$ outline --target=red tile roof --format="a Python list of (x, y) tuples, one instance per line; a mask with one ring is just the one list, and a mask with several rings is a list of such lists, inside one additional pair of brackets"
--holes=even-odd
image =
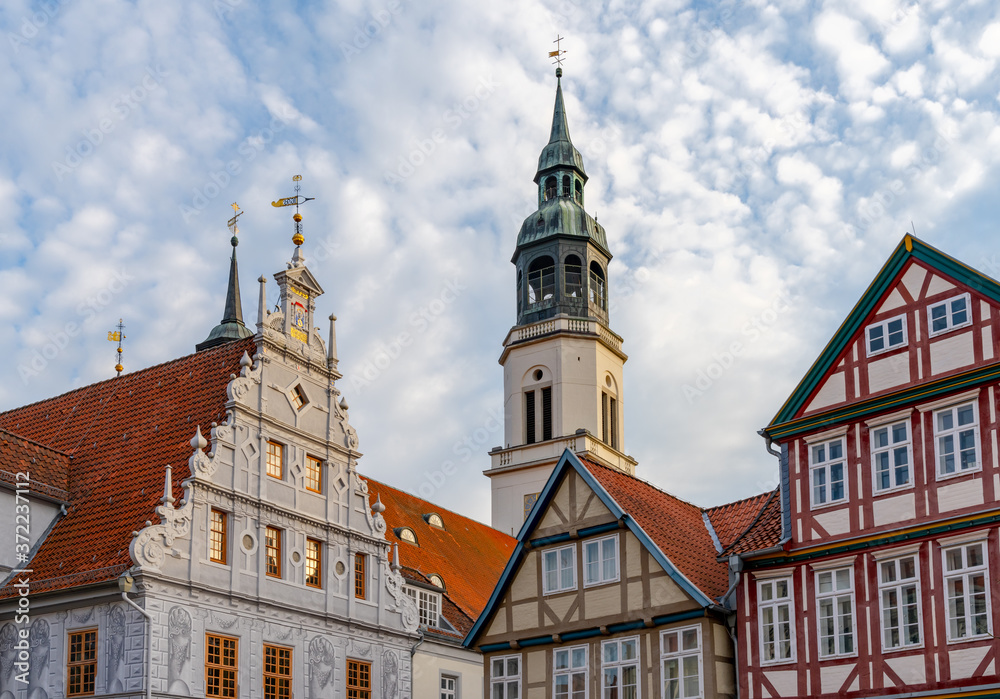
[(772, 548), (780, 544), (783, 534), (780, 491), (777, 489), (768, 495), (768, 499), (764, 503), (756, 518), (741, 535), (731, 542), (723, 553), (724, 556), (735, 554), (746, 554)]
[(723, 550), (729, 547), (755, 522), (763, 507), (772, 495), (774, 491), (769, 491), (747, 498), (703, 510), (707, 514)]
[[(220, 422), (225, 418), (226, 389), (230, 375), (240, 372), (239, 362), (244, 352), (254, 354), (254, 342), (251, 337), (98, 383), (43, 401), (0, 414), (0, 428), (49, 447), (40, 451), (50, 460), (43, 469), (47, 478), (58, 479), (56, 450), (69, 458), (64, 484), (70, 495), (69, 512), (54, 527), (31, 562), (33, 593), (113, 579), (132, 564), (128, 551), (133, 531), (141, 529), (147, 520), (156, 521), (155, 508), (162, 496), (165, 464), (173, 465), (174, 497), (180, 499), (182, 491), (179, 483), (190, 475), (187, 463), (191, 450), (189, 442), (199, 424), (205, 433), (212, 422)], [(10, 596), (13, 588), (0, 589), (0, 597)]]
[(623, 510), (627, 512), (685, 577), (708, 597), (716, 599), (723, 595), (728, 587), (727, 564), (718, 562), (714, 544), (703, 520), (701, 509), (632, 476), (587, 460), (581, 460), (588, 469)]
[[(373, 504), (377, 495), (386, 509), (383, 515), (388, 526), (387, 539), (397, 542), (404, 576), (426, 582), (431, 574), (438, 574), (445, 584), (445, 616), (464, 636), (485, 607), (517, 543), (516, 539), (486, 525), (366, 477)], [(419, 545), (399, 540), (392, 531), (404, 527), (412, 529)], [(424, 516), (432, 513), (440, 515), (444, 524), (444, 530), (428, 524)], [(448, 614), (448, 599), (463, 614), (457, 620)]]
[[(4, 430), (0, 430), (0, 481), (25, 487), (31, 492), (43, 494), (63, 502), (69, 502), (68, 479), (71, 458), (61, 451), (55, 450)], [(28, 474), (19, 479), (16, 474)]]

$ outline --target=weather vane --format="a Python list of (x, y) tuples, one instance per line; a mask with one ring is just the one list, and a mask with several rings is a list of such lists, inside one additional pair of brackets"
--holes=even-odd
[(552, 63), (557, 66), (557, 74), (560, 78), (562, 72), (561, 65), (564, 60), (562, 56), (568, 51), (561, 49), (561, 42), (564, 38), (557, 34), (557, 39), (552, 42), (557, 44), (557, 49), (548, 53), (549, 57), (553, 59)]
[(117, 361), (115, 369), (119, 378), (124, 368), (121, 363), (122, 355), (123, 351), (122, 342), (126, 337), (123, 332), (125, 326), (122, 318), (117, 325), (117, 331), (109, 331), (107, 340), (113, 342), (117, 341), (118, 345), (116, 351)]
[(299, 183), (302, 179), (301, 175), (297, 175), (292, 178), (295, 183), (295, 196), (280, 199), (271, 203), (272, 207), (282, 207), (294, 205), (296, 208), (296, 213), (292, 216), (295, 223), (295, 232), (291, 241), (297, 246), (301, 246), (304, 241), (304, 237), (302, 233), (302, 217), (299, 211), (299, 206), (310, 200), (314, 200), (314, 198), (300, 196), (300, 192), (301, 188)]
[(234, 237), (239, 233), (238, 222), (238, 217), (244, 213), (240, 208), (236, 202), (235, 202), (230, 205), (234, 210), (235, 214), (228, 222), (228, 226)]

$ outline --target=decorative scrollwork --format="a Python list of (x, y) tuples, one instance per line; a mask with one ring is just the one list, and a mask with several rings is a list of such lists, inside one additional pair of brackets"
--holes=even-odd
[(239, 376), (231, 380), (227, 387), (227, 396), (229, 400), (239, 400), (248, 393), (252, 384), (260, 384), (263, 367), (263, 362), (259, 357), (255, 363), (252, 362), (248, 354), (245, 352), (240, 362), (241, 366), (241, 371)]

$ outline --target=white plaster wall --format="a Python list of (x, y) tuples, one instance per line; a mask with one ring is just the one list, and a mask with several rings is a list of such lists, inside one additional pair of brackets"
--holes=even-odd
[[(4, 488), (0, 490), (0, 513), (3, 513), (3, 528), (10, 533), (0, 543), (0, 577), (6, 577), (6, 573), (16, 568), (23, 568), (24, 564), (18, 562), (16, 546), (19, 542), (15, 536), (16, 524), (23, 523), (15, 520), (17, 513), (15, 505), (24, 503), (17, 503), (15, 491)], [(32, 496), (29, 484), (29, 492), (26, 496), (28, 503), (28, 537), (29, 552), (33, 549), (42, 535), (46, 532), (60, 512), (59, 506), (47, 501), (40, 500)]]
[(484, 660), (480, 653), (441, 643), (426, 642), (418, 648), (413, 660), (413, 699), (440, 699), (440, 678), (443, 673), (458, 678), (457, 689), (461, 699), (483, 699)]

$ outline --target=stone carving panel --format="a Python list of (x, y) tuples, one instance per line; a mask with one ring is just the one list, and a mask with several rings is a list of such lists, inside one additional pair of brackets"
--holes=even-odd
[(0, 699), (15, 699), (14, 665), (17, 654), (15, 647), (18, 635), (16, 627), (11, 623), (6, 623), (0, 630)]
[(399, 675), (398, 659), (395, 652), (387, 649), (383, 652), (382, 659), (382, 693), (383, 699), (396, 699), (398, 693)]
[(46, 681), (50, 656), (50, 628), (47, 620), (39, 618), (32, 623), (29, 630), (29, 649), (30, 665), (28, 675), (28, 699), (48, 699), (49, 695)]
[(190, 660), (192, 624), (191, 616), (187, 610), (179, 606), (174, 606), (168, 612), (168, 694), (190, 695), (190, 690), (185, 681), (190, 672)]
[(334, 683), (335, 651), (332, 643), (325, 636), (315, 636), (309, 644), (309, 699), (330, 699), (334, 693)]
[(126, 619), (125, 613), (121, 606), (112, 606), (109, 612), (107, 628), (108, 640), (108, 650), (106, 670), (107, 691), (111, 693), (125, 692), (126, 670), (125, 665)]

